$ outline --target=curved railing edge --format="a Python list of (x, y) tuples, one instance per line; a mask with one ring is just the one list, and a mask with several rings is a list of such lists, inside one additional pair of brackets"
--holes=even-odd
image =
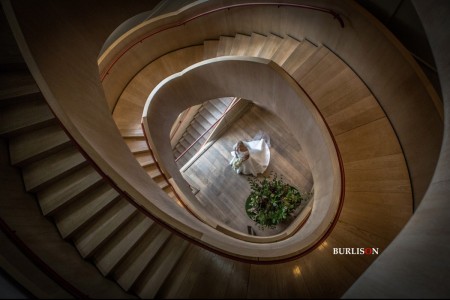
[[(181, 26), (186, 24), (201, 17), (217, 12), (230, 9), (239, 7), (258, 6), (276, 6), (280, 7), (283, 6), (290, 7), (307, 9), (311, 10), (318, 11), (332, 15), (335, 20), (336, 18), (341, 27), (344, 28), (344, 24), (343, 20), (340, 15), (340, 14), (330, 9), (325, 8), (311, 5), (288, 3), (264, 2), (258, 2), (256, 3), (243, 3), (237, 4), (227, 5), (207, 11), (185, 19), (180, 21), (175, 22), (171, 24), (163, 26), (154, 30), (150, 33), (148, 33), (141, 37), (137, 40), (131, 43), (116, 55), (100, 74), (100, 80), (103, 82), (106, 77), (115, 64), (130, 50), (135, 46), (141, 43), (146, 39), (154, 35), (162, 32), (166, 30)], [(110, 50), (106, 50), (105, 54)]]

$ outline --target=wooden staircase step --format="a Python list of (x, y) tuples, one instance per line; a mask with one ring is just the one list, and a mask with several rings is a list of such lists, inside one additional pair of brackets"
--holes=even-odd
[(255, 33), (252, 33), (249, 45), (247, 50), (245, 54), (247, 56), (251, 56), (256, 57), (261, 51), (261, 50), (264, 46), (267, 40), (267, 37), (263, 35)]
[(143, 132), (141, 128), (137, 129), (119, 129), (120, 133), (123, 138), (143, 138), (145, 137)]
[(204, 60), (216, 57), (217, 55), (218, 48), (219, 44), (219, 40), (208, 40), (204, 41)]
[(155, 162), (153, 157), (150, 152), (150, 150), (148, 150), (143, 152), (137, 153), (135, 153), (134, 156), (141, 166), (145, 166), (154, 164)]
[[(351, 77), (356, 76), (350, 72), (344, 72), (349, 68), (329, 50), (328, 53), (320, 60), (320, 64), (316, 64), (314, 67), (310, 68), (307, 74), (303, 75), (299, 82), (301, 82), (302, 86), (310, 95), (314, 99), (322, 98), (324, 94), (328, 94), (345, 81), (347, 77)], [(320, 107), (318, 108), (327, 106), (329, 104), (322, 101)], [(317, 82), (319, 77), (321, 83)], [(333, 98), (327, 97), (328, 100)], [(320, 92), (316, 90), (320, 88)]]
[(140, 139), (124, 139), (131, 152), (134, 154), (138, 153), (142, 153), (148, 151), (149, 149), (146, 140), (144, 139), (138, 138)]
[[(197, 139), (204, 131), (204, 129), (200, 128), (198, 131), (194, 126), (189, 126), (186, 130), (190, 135)], [(186, 148), (185, 144), (181, 143), (181, 139), (180, 141), (180, 145), (182, 145), (186, 150)], [(201, 133), (199, 130), (202, 130)]]
[(162, 250), (151, 264), (145, 271), (133, 289), (142, 299), (153, 299), (161, 287), (186, 250), (189, 243), (185, 240), (173, 235), (170, 239), (164, 246)]
[(179, 157), (183, 152), (183, 150), (181, 146), (179, 145), (177, 145), (177, 147), (174, 151), (174, 153), (175, 159)]
[(100, 272), (105, 276), (109, 275), (112, 271), (126, 256), (141, 239), (154, 223), (150, 218), (141, 213), (138, 213), (122, 228), (94, 255), (93, 260)]
[(163, 189), (167, 187), (169, 185), (162, 174), (159, 175), (154, 178), (152, 178), (158, 185), (161, 189)]
[(46, 103), (40, 100), (35, 100), (33, 101), (29, 101), (16, 105), (11, 104), (3, 107), (0, 111), (0, 136), (4, 135), (9, 137), (29, 131), (33, 129), (39, 129), (57, 121)]
[(22, 168), (23, 177), (26, 190), (34, 192), (45, 187), (70, 173), (71, 172), (87, 164), (87, 162), (81, 153), (75, 147), (67, 147), (40, 160), (27, 165)]
[(102, 178), (95, 169), (94, 169), (89, 165), (87, 165), (82, 168), (64, 177), (45, 188), (38, 191), (37, 195), (41, 209), (44, 215), (49, 215), (60, 209), (75, 199), (87, 193), (98, 184), (102, 181)]
[(210, 100), (210, 104), (214, 106), (220, 113), (222, 115), (224, 114), (228, 107), (228, 106), (223, 103), (220, 99), (218, 99)]
[(328, 55), (329, 51), (326, 47), (321, 46), (316, 49), (308, 58), (308, 59), (301, 64), (298, 69), (297, 69), (291, 73), (292, 77), (298, 82), (300, 82), (304, 76), (305, 76), (327, 55)]
[(128, 291), (141, 274), (150, 263), (169, 237), (171, 235), (169, 231), (158, 226), (152, 226), (151, 230), (148, 231), (138, 244), (113, 272), (114, 277), (119, 284), (124, 290)]
[(233, 101), (234, 99), (234, 97), (221, 97), (223, 98), (218, 98), (219, 101), (227, 107), (229, 107)]
[(277, 35), (271, 34), (267, 37), (267, 40), (263, 47), (262, 47), (260, 52), (258, 53), (258, 57), (269, 59), (271, 59), (277, 50), (283, 39)]
[(123, 198), (121, 199), (99, 216), (86, 228), (74, 236), (73, 241), (81, 255), (85, 258), (91, 256), (94, 252), (120, 229), (136, 212), (136, 208)]
[(152, 178), (156, 178), (157, 176), (161, 175), (161, 173), (158, 168), (156, 164), (152, 164), (144, 167), (144, 169), (148, 175)]
[(289, 74), (293, 74), (316, 50), (318, 46), (316, 46), (307, 40), (306, 39), (301, 42), (301, 43), (291, 54), (282, 65), (282, 66)]
[(211, 123), (200, 113), (195, 116), (195, 120), (200, 124), (201, 124), (204, 129), (206, 130), (211, 127), (213, 123)]
[(272, 60), (281, 66), (290, 56), (301, 43), (301, 42), (289, 36), (286, 36), (281, 42), (278, 48), (272, 57)]
[(205, 119), (206, 119), (209, 124), (213, 125), (217, 120), (212, 113), (209, 110), (208, 111), (204, 105), (199, 111), (199, 115), (200, 115)]
[(17, 104), (25, 100), (43, 99), (39, 89), (34, 79), (28, 70), (10, 70), (9, 72), (0, 72), (0, 106), (12, 104)]
[(182, 139), (186, 140), (189, 144), (191, 144), (195, 142), (196, 138), (193, 137), (189, 132), (185, 132), (185, 133), (180, 140)]
[(181, 153), (178, 149), (174, 149), (173, 151), (174, 157), (174, 159), (178, 158), (181, 154)]
[(9, 140), (9, 144), (11, 164), (19, 166), (41, 159), (47, 155), (54, 153), (71, 144), (70, 138), (66, 135), (64, 131), (58, 124), (52, 125), (20, 135), (14, 137)]
[(216, 57), (221, 56), (226, 56), (230, 55), (230, 52), (234, 41), (234, 37), (226, 36), (220, 36), (219, 41), (217, 53)]
[(180, 142), (181, 145), (186, 149), (192, 145), (186, 140), (184, 139), (181, 139)]
[(251, 37), (247, 35), (241, 34), (236, 34), (234, 38), (234, 40), (230, 53), (230, 55), (243, 56), (247, 50), (250, 43), (250, 41)]
[(70, 204), (62, 210), (54, 215), (55, 222), (63, 238), (68, 238), (82, 228), (93, 218), (100, 214), (117, 200), (120, 196), (117, 191), (113, 189), (110, 185), (104, 182), (86, 194)]
[(207, 101), (209, 102), (205, 105), (205, 109), (213, 115), (216, 121), (222, 116), (222, 113), (215, 105), (210, 102), (212, 101)]
[(197, 119), (194, 119), (191, 123), (191, 125), (190, 126), (195, 130), (193, 131), (186, 130), (186, 135), (192, 136), (193, 140), (191, 143), (195, 141), (198, 137), (209, 129), (211, 127), (204, 127), (208, 125), (200, 123)]

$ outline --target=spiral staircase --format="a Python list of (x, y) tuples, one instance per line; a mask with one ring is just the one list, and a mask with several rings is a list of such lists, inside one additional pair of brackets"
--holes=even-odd
[[(40, 259), (25, 258), (23, 267), (3, 263), (13, 277), (37, 297), (148, 298), (288, 298), (340, 298), (376, 260), (377, 256), (336, 256), (331, 249), (339, 247), (350, 248), (375, 247), (384, 252), (408, 222), (426, 190), (422, 182), (431, 180), (419, 178), (413, 160), (416, 154), (409, 150), (411, 141), (404, 137), (405, 123), (396, 111), (383, 102), (390, 98), (378, 90), (338, 54), (313, 32), (300, 38), (294, 30), (271, 29), (264, 35), (264, 24), (259, 32), (249, 32), (247, 27), (233, 31), (228, 28), (216, 36), (210, 34), (200, 42), (197, 36), (183, 39), (184, 46), (170, 45), (171, 49), (156, 49), (129, 69), (119, 64), (101, 75), (107, 101), (92, 106), (106, 110), (115, 122), (97, 141), (79, 138), (94, 130), (96, 120), (89, 115), (83, 116), (83, 106), (68, 100), (66, 107), (55, 104), (64, 91), (58, 90), (60, 82), (40, 86), (41, 79), (52, 74), (46, 67), (44, 53), (35, 48), (37, 64), (25, 57), (26, 64), (20, 59), (17, 51), (10, 51), (18, 62), (9, 65), (2, 79), (0, 134), (9, 144), (3, 143), (3, 154), (9, 152), (10, 163), (2, 161), (6, 185), (12, 196), (2, 200), (3, 232), (14, 240), (23, 242), (29, 251), (38, 254)], [(155, 198), (170, 201), (185, 209), (162, 164), (153, 155), (149, 145), (157, 142), (156, 138), (146, 136), (143, 130), (142, 113), (149, 94), (166, 78), (202, 61), (229, 56), (262, 58), (275, 62), (308, 94), (329, 128), (342, 158), (345, 196), (342, 200), (339, 214), (328, 233), (308, 251), (292, 257), (272, 262), (251, 261), (214, 247), (183, 233), (186, 224), (180, 224), (180, 231), (150, 204), (146, 205), (136, 200), (136, 193), (111, 170), (119, 165), (104, 165), (108, 159), (131, 162), (129, 168), (136, 171), (139, 166), (149, 181), (145, 181)], [(427, 128), (437, 135), (427, 151), (431, 162), (422, 163), (434, 170), (442, 129), (439, 122), (431, 121)], [(104, 141), (118, 147), (94, 156), (95, 143)], [(31, 271), (24, 275), (23, 269), (33, 270), (37, 264), (38, 270), (51, 269), (32, 285), (37, 275)], [(32, 10), (25, 5), (18, 4), (15, 8), (20, 24), (20, 13)], [(4, 251), (3, 258), (14, 259), (17, 250)], [(334, 19), (325, 21), (336, 30), (343, 30)], [(23, 31), (30, 32), (33, 22), (23, 23)], [(440, 114), (424, 110), (424, 119)], [(228, 16), (229, 21), (241, 16), (238, 7), (236, 15)], [(131, 63), (125, 53), (114, 53), (125, 57), (125, 65)], [(105, 114), (100, 112), (97, 119), (104, 120)], [(118, 137), (114, 140), (107, 135), (112, 132)], [(118, 156), (125, 150), (129, 157)], [(108, 67), (100, 62), (100, 71)], [(34, 39), (28, 35), (30, 47)], [(23, 179), (23, 190), (18, 186)], [(262, 16), (271, 10), (259, 12)]]

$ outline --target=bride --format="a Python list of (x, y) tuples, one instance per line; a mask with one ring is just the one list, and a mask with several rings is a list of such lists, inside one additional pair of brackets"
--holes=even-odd
[(270, 142), (267, 136), (265, 138), (262, 134), (258, 134), (254, 140), (248, 141), (240, 141), (236, 143), (233, 147), (234, 151), (231, 151), (232, 158), (230, 164), (235, 171), (239, 174), (244, 174), (246, 175), (251, 174), (256, 177), (258, 173), (263, 173), (266, 169), (269, 163), (270, 159), (270, 152), (269, 148)]

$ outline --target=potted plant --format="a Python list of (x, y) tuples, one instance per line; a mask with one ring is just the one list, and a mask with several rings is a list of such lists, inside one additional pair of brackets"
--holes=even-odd
[(280, 223), (289, 219), (292, 214), (301, 203), (303, 199), (302, 194), (294, 187), (284, 182), (282, 177), (278, 178), (277, 173), (271, 173), (271, 178), (265, 177), (261, 180), (254, 177), (249, 177), (248, 179), (251, 188), (251, 192), (246, 202), (246, 210), (249, 217), (257, 223), (260, 229), (273, 228)]

